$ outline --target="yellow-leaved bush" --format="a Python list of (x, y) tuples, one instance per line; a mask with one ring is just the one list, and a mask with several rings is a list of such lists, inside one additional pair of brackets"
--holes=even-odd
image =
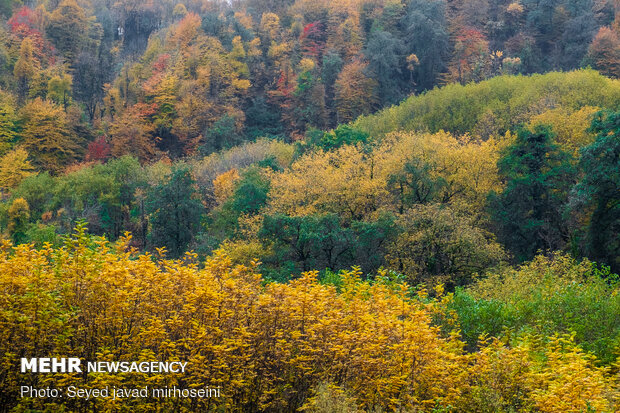
[[(344, 272), (341, 289), (320, 283), (315, 272), (308, 272), (287, 284), (264, 283), (254, 264), (234, 265), (222, 249), (198, 266), (192, 253), (177, 261), (159, 259), (150, 255), (138, 255), (129, 248), (129, 235), (116, 244), (86, 235), (81, 225), (62, 247), (35, 249), (29, 245), (12, 246), (7, 240), (0, 247), (0, 355), (1, 405), (15, 410), (78, 411), (293, 411), (303, 408), (312, 410), (317, 392), (324, 387), (343, 389), (356, 408), (413, 411), (474, 411), (490, 388), (499, 397), (519, 397), (518, 411), (581, 411), (586, 403), (599, 411), (612, 411), (613, 385), (608, 371), (594, 366), (591, 359), (568, 341), (552, 341), (550, 345), (540, 344), (532, 352), (528, 343), (514, 347), (497, 341), (482, 345), (478, 353), (466, 354), (456, 331), (442, 333), (432, 322), (450, 296), (431, 303), (411, 294), (407, 285), (386, 281), (383, 276), (372, 282), (362, 281), (359, 269)], [(78, 357), (85, 361), (188, 361), (186, 374), (101, 373), (63, 374), (23, 374), (19, 372), (20, 357)], [(20, 398), (18, 392), (21, 385), (63, 388), (73, 385), (83, 388), (157, 388), (176, 386), (182, 388), (220, 387), (220, 398), (99, 398), (90, 400), (71, 398)]]
[(315, 213), (319, 211), (336, 213), (347, 219), (364, 219), (377, 214), (381, 210), (397, 210), (402, 198), (390, 182), (395, 176), (403, 172), (404, 165), (415, 160), (429, 166), (430, 179), (441, 179), (443, 183), (442, 192), (434, 202), (448, 203), (477, 217), (483, 209), (488, 191), (502, 189), (496, 166), (501, 148), (511, 141), (509, 137), (501, 141), (494, 140), (478, 141), (466, 136), (456, 138), (447, 133), (426, 134), (401, 132), (388, 135), (371, 151), (364, 147), (346, 145), (335, 150), (326, 152), (320, 151), (312, 152), (295, 161), (288, 170), (272, 175), (268, 212), (297, 216)]

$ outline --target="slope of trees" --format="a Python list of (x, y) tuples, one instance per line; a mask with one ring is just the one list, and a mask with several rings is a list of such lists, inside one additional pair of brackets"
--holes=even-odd
[[(126, 0), (116, 2), (62, 0), (51, 2), (34, 1), (25, 6), (12, 1), (6, 2), (0, 40), (0, 82), (8, 111), (26, 119), (8, 128), (16, 136), (3, 151), (23, 144), (21, 127), (28, 127), (27, 107), (39, 99), (63, 110), (70, 125), (70, 140), (78, 145), (58, 160), (38, 159), (42, 155), (29, 151), (33, 166), (59, 174), (67, 165), (88, 159), (88, 145), (98, 139), (110, 146), (113, 158), (131, 154), (146, 162), (215, 152), (258, 137), (277, 137), (288, 141), (301, 140), (314, 129), (327, 130), (443, 84), (465, 84), (504, 74), (529, 74), (591, 66), (612, 78), (618, 76), (618, 27), (615, 8), (608, 2), (511, 2), (500, 0), (431, 1), (353, 0), (343, 3), (297, 1), (285, 3), (243, 1), (232, 3), (207, 1), (142, 3)], [(528, 102), (509, 102), (511, 91), (521, 91), (527, 81), (520, 79), (480, 85), (480, 101), (473, 107), (434, 102), (452, 113), (444, 121), (416, 107), (416, 98), (390, 112), (391, 124), (361, 120), (360, 128), (374, 134), (396, 127), (461, 132), (470, 131), (485, 136), (504, 132), (530, 115), (529, 110), (543, 111), (543, 107), (572, 106), (553, 99), (572, 87), (578, 90), (603, 88), (592, 73), (588, 82), (584, 73), (550, 90), (529, 83)], [(609, 106), (607, 99), (576, 92), (594, 106)], [(459, 95), (457, 86), (441, 92)], [(441, 97), (433, 90), (425, 101)]]
[[(0, 2), (0, 236), (0, 386), (0, 406), (19, 411), (43, 410), (366, 411), (618, 411), (620, 232), (620, 140), (619, 25), (611, 2), (463, 0), (237, 1), (62, 1)], [(73, 354), (87, 360), (185, 359), (193, 365), (186, 376), (153, 376), (151, 385), (222, 386), (219, 400), (128, 399), (120, 401), (17, 398), (21, 378), (11, 366), (23, 355)], [(140, 387), (144, 376), (100, 377), (65, 375), (27, 378), (35, 386)]]

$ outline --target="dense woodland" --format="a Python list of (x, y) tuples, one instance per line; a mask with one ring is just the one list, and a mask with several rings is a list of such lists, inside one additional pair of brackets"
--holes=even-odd
[[(207, 1), (61, 0), (16, 2), (1, 0), (0, 9), (0, 209), (0, 341), (0, 411), (157, 411), (246, 411), (611, 412), (620, 410), (620, 79), (620, 6), (612, 1), (388, 0)], [(182, 359), (192, 362), (190, 375), (148, 378), (153, 385), (222, 386), (221, 400), (62, 400), (17, 398), (16, 393), (25, 380), (34, 386), (140, 386), (142, 375), (84, 377), (71, 375), (23, 376), (11, 367), (22, 357), (55, 354), (102, 360)]]

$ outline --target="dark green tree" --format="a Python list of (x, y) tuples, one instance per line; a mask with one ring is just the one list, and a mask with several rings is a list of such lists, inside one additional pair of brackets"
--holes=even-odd
[(150, 216), (150, 227), (149, 240), (152, 247), (166, 247), (172, 257), (177, 257), (181, 256), (191, 241), (199, 228), (203, 207), (202, 203), (196, 197), (195, 183), (188, 168), (184, 166), (176, 166), (164, 182), (151, 188), (147, 196), (146, 209)]
[(404, 42), (407, 48), (406, 54), (416, 54), (420, 65), (416, 68), (414, 76), (416, 87), (420, 90), (430, 89), (434, 86), (439, 75), (445, 70), (447, 61), (449, 57), (449, 39), (445, 14), (446, 5), (444, 0), (429, 1), (425, 0), (411, 0), (408, 5), (407, 10), (402, 22), (404, 29)]
[(369, 138), (369, 134), (363, 131), (354, 128), (345, 124), (344, 125), (340, 125), (334, 130), (319, 134), (315, 136), (311, 136), (311, 143), (325, 150), (329, 150), (338, 148), (344, 145), (354, 145), (358, 143), (366, 143)]
[(574, 210), (581, 211), (585, 210), (591, 213), (587, 226), (585, 253), (589, 258), (611, 266), (614, 272), (620, 272), (620, 112), (605, 111), (595, 114), (590, 131), (597, 134), (595, 142), (585, 147), (581, 151), (580, 166), (583, 171), (583, 177), (573, 190), (571, 198), (571, 203)]
[(369, 62), (368, 68), (372, 77), (378, 81), (380, 91), (379, 95), (383, 105), (393, 104), (398, 102), (404, 97), (403, 76), (404, 57), (403, 52), (404, 47), (402, 41), (397, 38), (389, 32), (377, 30), (371, 33), (367, 44), (364, 53)]
[(267, 243), (272, 245), (275, 252), (274, 262), (277, 266), (286, 261), (293, 261), (298, 271), (306, 271), (317, 268), (328, 268), (334, 270), (343, 268), (350, 265), (354, 254), (355, 238), (353, 231), (342, 227), (336, 214), (318, 214), (299, 217), (292, 217), (279, 214), (271, 216), (265, 216), (259, 236)]
[(447, 182), (442, 178), (435, 178), (431, 176), (432, 165), (415, 158), (405, 163), (403, 170), (397, 174), (391, 175), (388, 181), (389, 189), (394, 195), (398, 202), (399, 208), (399, 213), (402, 214), (406, 208), (416, 204), (424, 204), (433, 201), (442, 203), (448, 201), (445, 195), (442, 196), (443, 189), (447, 186)]
[(554, 134), (549, 127), (540, 125), (532, 131), (523, 129), (518, 132), (516, 143), (508, 147), (498, 163), (499, 172), (506, 185), (504, 191), (498, 194), (490, 193), (490, 213), (496, 226), (499, 240), (513, 253), (516, 261), (521, 262), (532, 258), (539, 250), (547, 253), (563, 248), (567, 238), (567, 231), (563, 217), (563, 212), (567, 203), (569, 190), (575, 181), (575, 170), (570, 161), (570, 156), (553, 143)]
[(231, 203), (232, 210), (240, 214), (244, 213), (249, 214), (255, 214), (259, 212), (262, 207), (266, 204), (268, 192), (270, 187), (270, 183), (267, 177), (262, 173), (260, 168), (249, 168), (242, 176), (242, 178), (236, 188)]

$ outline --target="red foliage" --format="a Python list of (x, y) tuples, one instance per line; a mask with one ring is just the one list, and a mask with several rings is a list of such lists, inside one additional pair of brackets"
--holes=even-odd
[(42, 63), (46, 58), (49, 64), (53, 64), (55, 60), (53, 56), (54, 48), (44, 37), (38, 27), (37, 21), (37, 17), (34, 11), (28, 7), (24, 6), (14, 13), (12, 17), (7, 22), (11, 32), (20, 42), (25, 38), (28, 37), (32, 40), (35, 55)]
[(158, 73), (164, 71), (167, 65), (170, 58), (170, 54), (166, 53), (164, 54), (159, 55), (157, 61), (153, 64), (153, 68), (154, 72)]
[(319, 60), (322, 56), (325, 47), (326, 39), (326, 34), (322, 22), (314, 22), (306, 25), (300, 38), (302, 49), (304, 56)]
[(33, 10), (26, 6), (25, 6), (20, 9), (8, 20), (8, 24), (12, 33), (20, 35), (22, 38), (30, 36), (33, 34), (41, 34), (39, 30), (36, 27), (34, 14)]
[(464, 64), (473, 56), (480, 55), (482, 51), (486, 51), (488, 48), (488, 42), (484, 34), (474, 28), (468, 27), (461, 29), (455, 37), (455, 46), (461, 62)]
[(107, 140), (105, 136), (102, 136), (97, 139), (89, 143), (86, 158), (87, 161), (105, 161), (110, 155), (111, 147)]
[(291, 73), (284, 70), (280, 72), (280, 76), (277, 82), (277, 91), (280, 96), (288, 98), (292, 96), (294, 91), (296, 87), (295, 83), (291, 77)]
[(139, 102), (134, 105), (130, 108), (130, 112), (138, 118), (143, 120), (157, 113), (159, 108), (156, 103), (151, 103), (151, 104)]

